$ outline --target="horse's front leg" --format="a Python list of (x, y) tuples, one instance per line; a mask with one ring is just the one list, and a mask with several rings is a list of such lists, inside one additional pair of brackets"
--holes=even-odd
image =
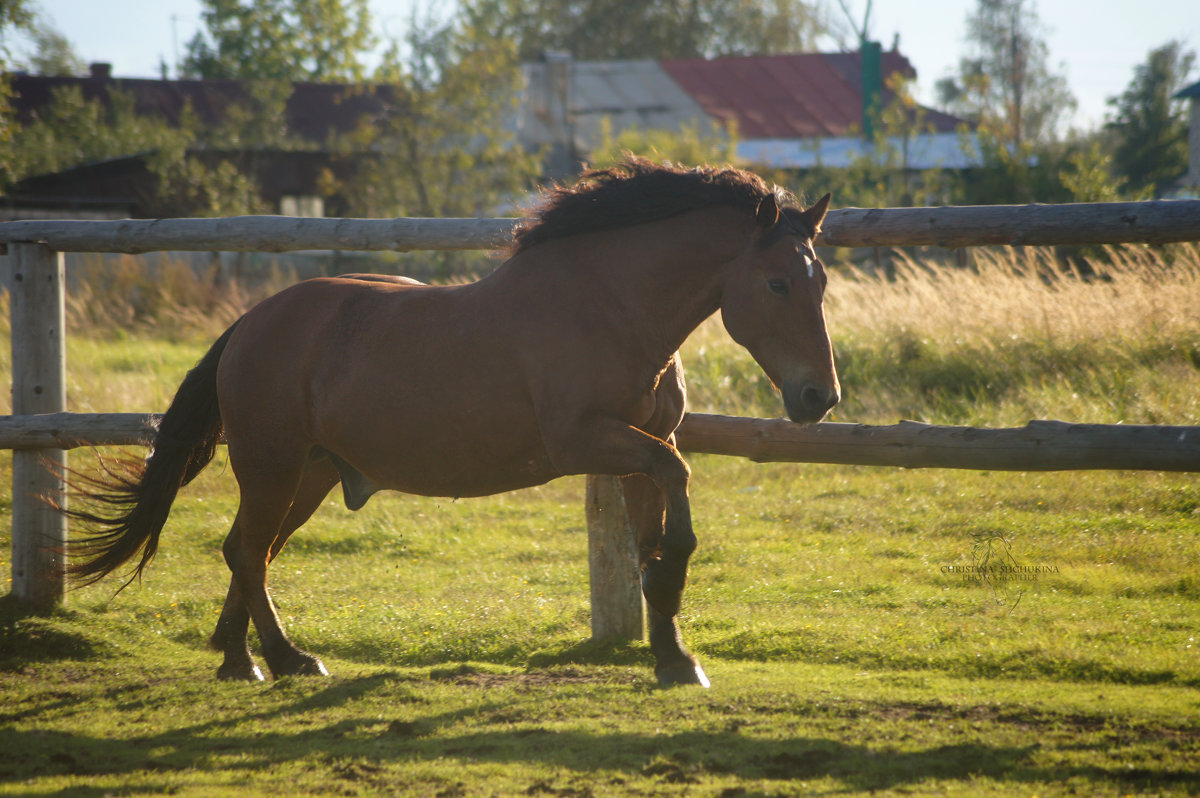
[(545, 439), (553, 464), (562, 474), (643, 475), (657, 490), (656, 505), (665, 509), (656, 555), (646, 562), (643, 571), (643, 593), (651, 609), (651, 643), (658, 662), (656, 672), (662, 684), (694, 683), (707, 686), (708, 681), (700, 667), (682, 645), (675, 622), (686, 581), (688, 561), (697, 544), (691, 521), (688, 488), (690, 469), (672, 444), (611, 418), (564, 430), (548, 430)]
[[(622, 484), (628, 514), (638, 539), (640, 563), (643, 569), (643, 593), (646, 591), (645, 569), (652, 563), (661, 563), (661, 545), (664, 539), (665, 498), (663, 492), (648, 477), (637, 475), (624, 478)], [(698, 660), (683, 644), (676, 617), (662, 614), (648, 598), (648, 618), (650, 629), (650, 645), (656, 661), (655, 671), (660, 685), (697, 684), (707, 687), (709, 682)], [(655, 577), (651, 577), (648, 584), (661, 589), (662, 582), (655, 583)], [(673, 600), (678, 607), (681, 597), (675, 596)]]

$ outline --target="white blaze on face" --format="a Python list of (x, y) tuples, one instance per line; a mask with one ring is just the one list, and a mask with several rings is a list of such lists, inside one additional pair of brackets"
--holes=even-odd
[(807, 274), (809, 279), (813, 279), (815, 276), (815, 260), (807, 254), (803, 252), (800, 245), (796, 243), (795, 250), (800, 256), (807, 269)]

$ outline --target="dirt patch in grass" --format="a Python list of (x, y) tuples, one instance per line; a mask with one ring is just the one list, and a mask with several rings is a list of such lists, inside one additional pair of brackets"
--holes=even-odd
[(534, 689), (559, 685), (633, 684), (644, 680), (638, 673), (615, 673), (611, 671), (570, 667), (560, 667), (515, 673), (488, 672), (467, 664), (431, 669), (430, 678), (436, 681), (445, 681), (460, 685), (471, 685), (486, 689), (509, 687), (520, 689)]

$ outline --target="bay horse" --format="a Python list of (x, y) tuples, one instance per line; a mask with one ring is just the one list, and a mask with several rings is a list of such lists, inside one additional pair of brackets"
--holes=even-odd
[(632, 524), (638, 537), (656, 675), (660, 684), (709, 684), (699, 661), (684, 647), (676, 622), (691, 554), (697, 545), (689, 510), (689, 468), (673, 442), (684, 413), (685, 385), (678, 349), (695, 327), (719, 309), (731, 338), (746, 347), (781, 393), (788, 417), (799, 423), (819, 421), (841, 396), (822, 308), (826, 274), (813, 249), (830, 195), (804, 210), (786, 193), (745, 170), (705, 167), (690, 170), (634, 158), (549, 191), (530, 219), (517, 228), (508, 260), (477, 282), (449, 287), (364, 275), (302, 281), (259, 303), (230, 327), (187, 375), (160, 423), (148, 459), (114, 464), (79, 489), (84, 501), (67, 511), (89, 529), (67, 571), (77, 582), (89, 585), (137, 557), (130, 582), (151, 560), (176, 493), (210, 462), (223, 430), (241, 501), (222, 551), (233, 576), (210, 644), (224, 655), (219, 679), (262, 680), (247, 642), (248, 624), (253, 619), (268, 668), (274, 676), (328, 673), (320, 660), (288, 640), (267, 589), (267, 567), (340, 481), (347, 508), (357, 510), (379, 489), (440, 497), (480, 496), (534, 486), (568, 474), (621, 476)]

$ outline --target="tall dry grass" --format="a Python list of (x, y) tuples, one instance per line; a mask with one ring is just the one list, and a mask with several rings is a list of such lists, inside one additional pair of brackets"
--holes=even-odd
[(291, 273), (274, 265), (250, 281), (231, 278), (216, 265), (200, 270), (181, 259), (167, 259), (160, 265), (148, 265), (143, 259), (133, 256), (110, 258), (91, 256), (82, 259), (70, 273), (66, 307), (69, 332), (124, 335), (130, 334), (153, 335), (171, 340), (217, 336), (251, 306), (296, 280)]
[[(1041, 417), (1097, 422), (1200, 424), (1200, 246), (1179, 246), (1164, 250), (1145, 247), (1110, 248), (1079, 271), (1063, 270), (1049, 250), (979, 250), (970, 269), (948, 268), (897, 253), (894, 280), (831, 263), (826, 308), (845, 396), (833, 419), (885, 424), (907, 417), (935, 423), (1010, 425)], [(67, 305), (69, 354), (68, 395), (72, 410), (102, 412), (164, 408), (183, 374), (216, 336), (253, 304), (292, 281), (293, 276), (276, 268), (248, 284), (174, 260), (152, 268), (139, 258), (86, 261), (71, 274)], [(694, 334), (683, 349), (692, 410), (777, 417), (782, 407), (771, 385), (747, 353), (729, 339), (716, 317)], [(8, 337), (7, 295), (0, 295), (0, 336)], [(0, 371), (10, 372), (7, 340), (0, 343)], [(7, 410), (8, 395), (0, 397), (0, 410)]]
[[(1146, 247), (1107, 248), (1101, 256), (1065, 271), (1049, 249), (977, 250), (972, 268), (946, 268), (897, 253), (894, 280), (833, 266), (825, 305), (846, 398), (834, 414), (840, 420), (885, 424), (907, 417), (935, 423), (1020, 424), (1032, 418), (1058, 418), (1099, 423), (1200, 423), (1200, 247), (1189, 245), (1164, 250)], [(694, 408), (723, 412), (776, 415), (781, 411), (768, 383), (711, 319), (684, 351)]]
[(1192, 245), (1173, 248), (1168, 262), (1163, 251), (1147, 247), (1105, 247), (1103, 257), (1064, 267), (1049, 248), (978, 249), (971, 268), (934, 268), (902, 252), (895, 253), (895, 281), (854, 273), (837, 272), (827, 300), (828, 315), (845, 335), (908, 337), (956, 343), (971, 342), (984, 350), (999, 351), (1011, 340), (1045, 343), (1052, 346), (1077, 345), (1107, 346), (1115, 350), (1141, 346), (1148, 340), (1172, 340), (1194, 336), (1200, 326), (1200, 247)]

